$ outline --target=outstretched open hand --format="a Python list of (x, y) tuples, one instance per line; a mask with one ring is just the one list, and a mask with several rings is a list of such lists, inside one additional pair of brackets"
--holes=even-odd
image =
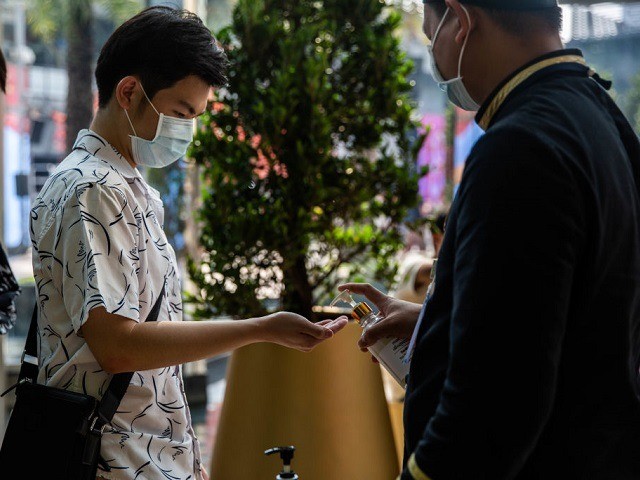
[(337, 333), (345, 327), (348, 322), (347, 317), (343, 316), (333, 320), (326, 320), (318, 323), (314, 323), (297, 314), (289, 312), (278, 312), (265, 317), (267, 336), (267, 341), (304, 352), (308, 352), (324, 341), (331, 338)]

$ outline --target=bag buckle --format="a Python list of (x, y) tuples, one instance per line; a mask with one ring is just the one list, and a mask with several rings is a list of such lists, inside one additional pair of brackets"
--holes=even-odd
[(86, 436), (85, 444), (82, 459), (83, 466), (91, 466), (95, 465), (95, 462), (99, 462), (100, 448), (101, 440), (100, 440), (106, 424), (102, 426), (99, 430), (95, 428), (99, 416), (94, 416)]
[(100, 416), (96, 415), (93, 419), (89, 429), (91, 433), (92, 432), (99, 432), (101, 436), (102, 435), (103, 435), (107, 425), (106, 423), (102, 425), (100, 429), (98, 430), (95, 429), (96, 424)]
[(28, 354), (27, 353), (25, 348), (22, 353), (20, 361), (21, 364), (26, 361), (31, 364), (38, 366), (39, 366), (38, 362), (38, 358)]

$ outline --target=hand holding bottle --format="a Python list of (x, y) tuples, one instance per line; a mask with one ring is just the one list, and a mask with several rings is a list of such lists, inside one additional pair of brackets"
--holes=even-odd
[(339, 286), (338, 290), (342, 292), (346, 290), (356, 294), (363, 295), (374, 304), (378, 308), (383, 319), (366, 330), (359, 340), (358, 345), (363, 351), (367, 351), (367, 348), (373, 345), (381, 339), (389, 337), (405, 339), (410, 339), (418, 319), (421, 309), (421, 305), (396, 299), (383, 293), (369, 284), (350, 283)]
[(317, 323), (313, 323), (301, 316), (290, 312), (277, 312), (260, 319), (263, 332), (263, 340), (301, 351), (306, 352), (310, 351), (322, 342), (332, 337), (336, 333), (343, 329), (348, 323), (347, 317), (343, 316), (335, 320), (327, 320)]
[[(369, 290), (368, 294), (378, 298), (378, 304), (385, 308), (376, 313), (366, 302), (359, 302), (355, 301), (347, 285), (341, 287), (342, 292), (331, 302), (331, 306), (346, 304), (352, 308), (352, 316), (363, 329), (362, 340), (358, 342), (361, 348), (369, 343), (375, 337), (380, 336), (377, 340), (368, 346), (366, 350), (383, 366), (402, 387), (406, 388), (407, 380), (409, 373), (411, 356), (409, 351), (410, 343), (406, 336), (396, 336), (388, 327), (381, 329), (375, 327), (385, 321), (384, 313), (393, 314), (393, 301), (378, 291), (369, 286), (364, 286), (365, 290)], [(373, 336), (368, 331), (378, 330)]]

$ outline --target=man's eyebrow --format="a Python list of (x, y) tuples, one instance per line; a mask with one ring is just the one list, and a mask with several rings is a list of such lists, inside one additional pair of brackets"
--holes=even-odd
[[(196, 110), (194, 108), (191, 104), (184, 100), (179, 100), (179, 103), (183, 106), (188, 109), (189, 113), (192, 115), (196, 115)], [(206, 109), (201, 112), (197, 114), (198, 117), (204, 113), (205, 113)]]

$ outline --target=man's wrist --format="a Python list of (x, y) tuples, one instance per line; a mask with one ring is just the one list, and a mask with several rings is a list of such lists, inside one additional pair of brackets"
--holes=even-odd
[(273, 315), (262, 316), (264, 317), (253, 318), (244, 321), (250, 326), (251, 332), (250, 337), (253, 341), (253, 343), (266, 342), (272, 342), (273, 340), (271, 333), (270, 324), (270, 318)]

